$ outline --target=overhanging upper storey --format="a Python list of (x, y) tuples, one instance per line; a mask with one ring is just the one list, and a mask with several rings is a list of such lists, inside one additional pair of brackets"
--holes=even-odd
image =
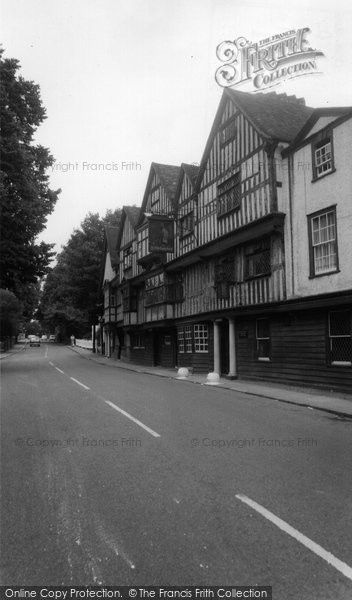
[(171, 260), (175, 252), (175, 245), (174, 241), (176, 228), (175, 223), (176, 210), (175, 203), (175, 194), (179, 176), (180, 168), (175, 166), (152, 163), (137, 225), (137, 262), (143, 268), (150, 268), (167, 260)]

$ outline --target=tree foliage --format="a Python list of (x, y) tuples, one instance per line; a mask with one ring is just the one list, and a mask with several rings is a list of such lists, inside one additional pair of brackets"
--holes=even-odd
[(0, 144), (1, 168), (0, 174), (1, 212), (0, 247), (1, 286), (12, 291), (20, 298), (26, 294), (27, 286), (35, 283), (45, 274), (53, 254), (52, 249), (53, 245), (37, 241), (37, 236), (45, 227), (48, 215), (53, 211), (59, 191), (52, 191), (49, 187), (47, 171), (54, 161), (47, 148), (33, 144), (33, 134), (46, 117), (40, 94), (39, 86), (17, 74), (20, 64), (16, 59), (4, 59), (0, 49), (0, 66), (1, 140)]
[(101, 219), (98, 214), (89, 213), (83, 221), (79, 229), (74, 230), (68, 242), (61, 252), (57, 257), (57, 263), (47, 276), (45, 282), (37, 317), (42, 320), (43, 325), (50, 333), (57, 332), (62, 339), (67, 339), (72, 334), (78, 337), (88, 334), (96, 313), (100, 294), (100, 274), (104, 244), (104, 231), (105, 225), (111, 225), (118, 226), (120, 220), (121, 212), (118, 208), (116, 211), (107, 211), (105, 218)]
[(21, 311), (21, 307), (20, 303), (14, 294), (8, 290), (4, 289), (0, 289), (0, 335), (1, 339), (13, 336), (16, 334), (18, 320), (19, 320)]

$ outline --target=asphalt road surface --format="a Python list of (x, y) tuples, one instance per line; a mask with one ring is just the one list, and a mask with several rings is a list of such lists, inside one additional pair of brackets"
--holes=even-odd
[(348, 600), (352, 598), (352, 422), (318, 411), (222, 389), (111, 368), (85, 359), (67, 348), (50, 344), (28, 349), (2, 361), (2, 504), (2, 585), (272, 585), (275, 600)]

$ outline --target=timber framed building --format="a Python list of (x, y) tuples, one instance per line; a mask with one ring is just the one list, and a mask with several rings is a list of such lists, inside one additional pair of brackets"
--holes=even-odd
[(254, 94), (225, 89), (199, 166), (184, 164), (174, 166), (152, 163), (141, 207), (124, 207), (119, 232), (106, 232), (103, 323), (106, 355), (138, 363), (171, 367), (187, 366), (197, 372), (215, 371), (224, 376), (302, 384), (344, 391), (352, 391), (352, 168), (352, 108), (316, 109), (307, 107), (302, 99), (277, 93)]

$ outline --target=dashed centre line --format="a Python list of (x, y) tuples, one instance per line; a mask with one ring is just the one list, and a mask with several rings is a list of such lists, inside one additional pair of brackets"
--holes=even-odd
[(149, 433), (154, 437), (160, 437), (160, 434), (159, 434), (137, 419), (128, 413), (111, 402), (107, 400), (105, 400), (106, 403), (114, 409), (122, 414), (138, 425)]
[(70, 377), (70, 379), (82, 387), (87, 390), (90, 390), (90, 388), (84, 384), (82, 383), (78, 380), (72, 377)]
[[(119, 412), (139, 426), (149, 433), (151, 435), (156, 438), (161, 437), (159, 433), (156, 432), (152, 429), (116, 405), (109, 401), (101, 397), (99, 398), (109, 405), (114, 409)], [(86, 390), (90, 390), (90, 388), (78, 380), (71, 376), (70, 379)], [(59, 368), (55, 366), (53, 362), (49, 362), (49, 364), (62, 374), (65, 374), (65, 372)]]
[(306, 536), (275, 515), (275, 514), (266, 509), (259, 504), (242, 494), (236, 494), (235, 497), (256, 511), (283, 531), (295, 539), (328, 563), (350, 580), (352, 580), (352, 568)]

